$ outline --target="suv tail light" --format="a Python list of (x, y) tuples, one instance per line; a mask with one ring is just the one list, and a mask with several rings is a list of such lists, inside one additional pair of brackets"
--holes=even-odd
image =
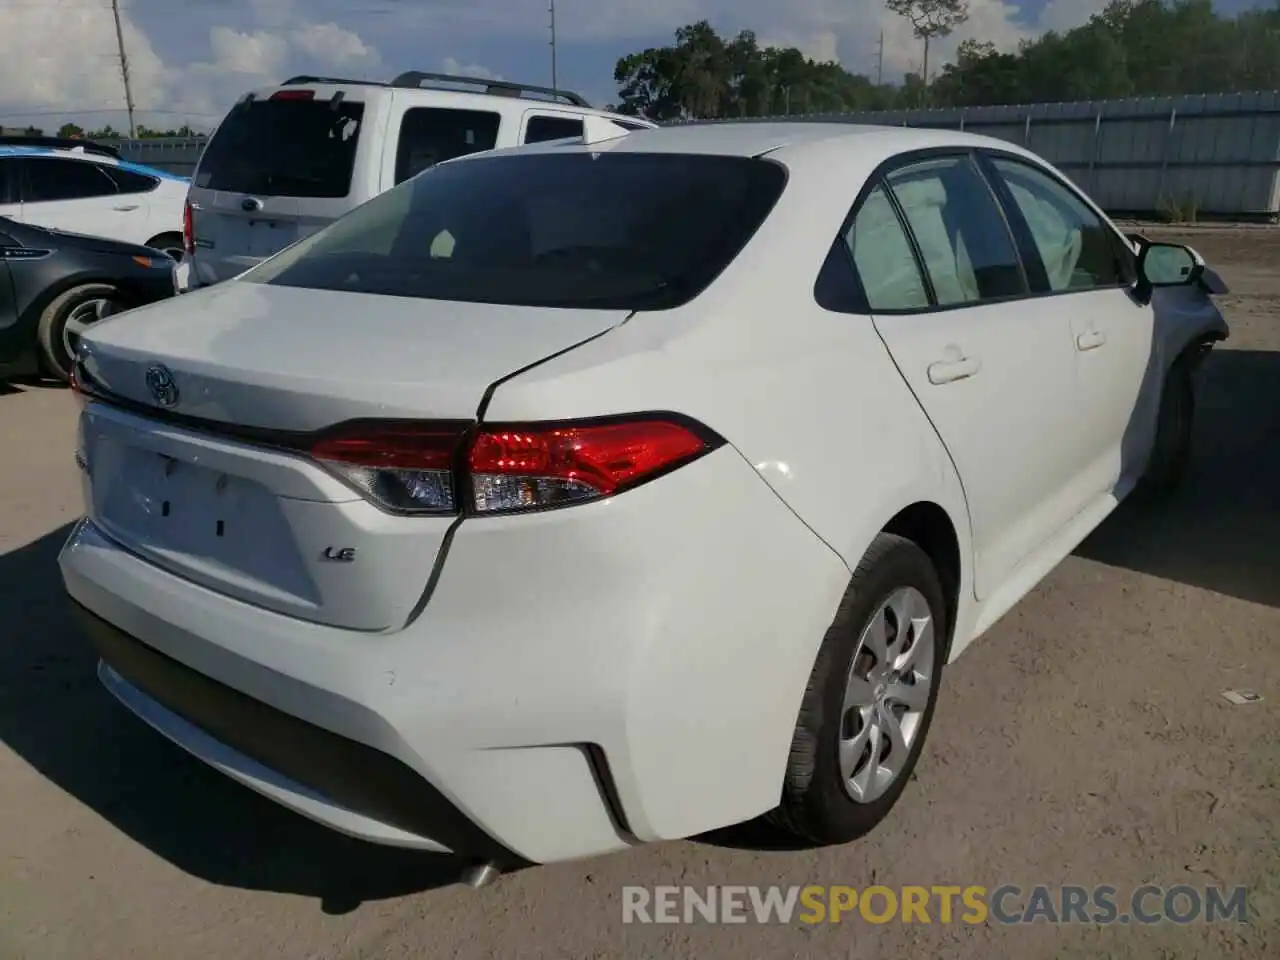
[(677, 415), (654, 414), (594, 421), (493, 425), (417, 422), (353, 422), (326, 433), (311, 447), (310, 454), (372, 501), (390, 512), (414, 514), (453, 514), (463, 510), (476, 516), (567, 506), (612, 496), (663, 474), (721, 446), (725, 441), (699, 424)]
[(183, 219), (183, 243), (185, 252), (189, 255), (193, 254), (195, 249), (193, 211), (189, 198), (184, 204)]

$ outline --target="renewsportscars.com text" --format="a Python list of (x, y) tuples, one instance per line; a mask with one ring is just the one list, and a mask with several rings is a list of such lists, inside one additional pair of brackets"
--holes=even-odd
[(1144, 885), (1122, 895), (1115, 886), (1039, 885), (1025, 889), (1015, 885), (1003, 885), (990, 889), (981, 885), (957, 886), (948, 885), (888, 887), (810, 886), (772, 887), (728, 885), (703, 887), (624, 886), (622, 902), (624, 923), (814, 924), (843, 922), (941, 924), (1125, 924), (1248, 922), (1247, 888)]

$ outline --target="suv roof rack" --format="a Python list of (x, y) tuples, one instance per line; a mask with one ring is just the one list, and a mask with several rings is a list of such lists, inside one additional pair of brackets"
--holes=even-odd
[(0, 135), (0, 146), (23, 146), (73, 150), (79, 148), (85, 153), (101, 155), (120, 160), (121, 156), (116, 148), (89, 140), (46, 136), (8, 135)]
[[(590, 104), (579, 94), (565, 90), (484, 78), (415, 71), (411, 71), (400, 74), (391, 82), (391, 86), (399, 88), (420, 88), (424, 81), (481, 86), (485, 88), (483, 92), (492, 95), (519, 97), (523, 94), (537, 94), (557, 100), (561, 100), (578, 107), (590, 108)], [(477, 91), (458, 91), (462, 92), (479, 92)]]

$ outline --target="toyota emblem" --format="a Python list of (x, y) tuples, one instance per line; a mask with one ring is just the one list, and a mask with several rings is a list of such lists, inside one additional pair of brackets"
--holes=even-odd
[(170, 408), (177, 404), (179, 396), (178, 388), (171, 372), (163, 365), (157, 364), (148, 368), (146, 372), (146, 384), (155, 402), (161, 407)]

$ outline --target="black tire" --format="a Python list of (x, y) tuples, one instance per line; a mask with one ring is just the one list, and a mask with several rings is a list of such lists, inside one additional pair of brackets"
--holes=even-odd
[(64, 342), (64, 333), (67, 321), (73, 310), (89, 301), (105, 299), (121, 300), (120, 291), (114, 285), (103, 283), (87, 283), (70, 288), (53, 299), (44, 309), (39, 320), (37, 333), (42, 371), (47, 376), (64, 382), (69, 381), (72, 364), (72, 358)]
[(1153, 446), (1144, 472), (1139, 482), (1139, 493), (1142, 498), (1154, 500), (1165, 498), (1172, 494), (1184, 480), (1192, 455), (1195, 396), (1192, 358), (1185, 354), (1177, 359), (1169, 370), (1162, 391)]
[(181, 233), (172, 232), (158, 235), (147, 242), (146, 246), (164, 252), (176, 261), (180, 260), (184, 247), (183, 237)]
[[(780, 805), (766, 817), (769, 822), (805, 840), (820, 844), (841, 844), (866, 835), (885, 818), (910, 780), (932, 721), (950, 631), (943, 588), (928, 556), (914, 543), (896, 535), (880, 534), (872, 544), (854, 574), (833, 621), (824, 638), (803, 699), (789, 757)], [(844, 690), (864, 628), (896, 589), (912, 586), (924, 596), (933, 618), (933, 668), (925, 707), (905, 764), (884, 794), (869, 803), (858, 803), (847, 793), (838, 760)]]

